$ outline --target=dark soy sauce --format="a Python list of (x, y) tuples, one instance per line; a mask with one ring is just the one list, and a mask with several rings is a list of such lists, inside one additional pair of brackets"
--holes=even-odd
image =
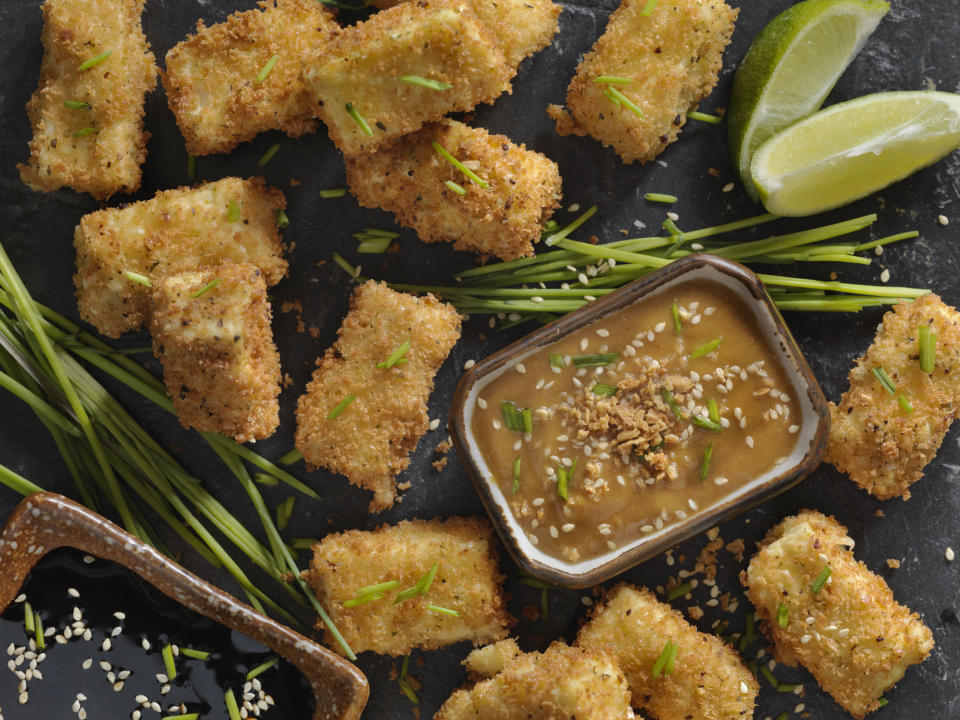
[[(99, 559), (87, 563), (81, 553), (63, 550), (52, 553), (37, 565), (21, 592), (41, 617), (44, 628), (55, 628), (55, 634), (46, 636), (46, 657), (36, 666), (43, 678), (34, 677), (26, 683), (27, 703), (20, 704), (21, 680), (14, 671), (26, 674), (31, 662), (25, 653), (31, 649), (24, 625), (24, 602), (13, 603), (0, 618), (0, 720), (125, 720), (139, 710), (141, 720), (156, 720), (173, 715), (196, 713), (205, 720), (229, 720), (223, 693), (231, 687), (242, 709), (247, 672), (278, 656), (254, 640), (184, 608), (124, 568)], [(314, 700), (308, 684), (296, 668), (283, 659), (258, 676), (250, 689), (252, 706), (268, 694), (275, 703), (260, 711), (259, 717), (295, 720), (311, 718)], [(170, 642), (182, 650), (175, 660), (177, 675), (164, 695), (160, 693), (166, 683), (156, 677), (167, 673), (160, 650)], [(76, 622), (73, 608), (79, 608), (82, 625), (90, 630), (89, 641), (75, 635), (63, 645), (55, 639)], [(213, 653), (208, 660), (190, 659), (182, 653), (184, 647)], [(18, 653), (8, 654), (12, 642), (14, 649), (26, 646), (23, 660), (11, 670), (8, 664)], [(160, 704), (160, 713), (136, 701), (140, 695)], [(123, 628), (119, 634), (111, 635), (117, 627)], [(250, 719), (258, 716), (248, 709)], [(102, 648), (109, 637), (109, 649)], [(87, 698), (78, 702), (78, 693)]]

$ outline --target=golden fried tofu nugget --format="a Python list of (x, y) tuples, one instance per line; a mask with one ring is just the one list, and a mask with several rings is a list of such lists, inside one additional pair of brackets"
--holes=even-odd
[[(585, 56), (568, 88), (567, 109), (554, 105), (549, 106), (548, 114), (555, 120), (558, 134), (588, 135), (610, 147), (627, 163), (650, 161), (676, 139), (687, 116), (715, 87), (722, 64), (722, 54), (731, 37), (738, 11), (730, 8), (723, 0), (660, 0), (652, 14), (643, 15), (648, 0), (624, 0), (611, 16), (605, 32)], [(641, 111), (642, 116), (608, 95), (621, 93)], [(602, 76), (627, 79), (626, 85), (596, 82)]]
[(271, 436), (279, 424), (280, 360), (271, 332), (271, 309), (262, 272), (252, 264), (225, 263), (211, 268), (177, 273), (161, 278), (152, 288), (150, 325), (155, 356), (162, 361), (165, 381), (179, 419), (184, 427), (223, 434), (243, 443)]
[(140, 188), (142, 164), (145, 160), (148, 135), (143, 128), (145, 95), (156, 86), (157, 66), (140, 24), (144, 0), (45, 0), (42, 6), (44, 21), (42, 36), (44, 50), (39, 85), (26, 106), (33, 130), (29, 163), (18, 165), (22, 181), (36, 191), (52, 191), (64, 187), (89, 193), (101, 201), (119, 192), (133, 192)]
[[(439, 120), (450, 112), (470, 110), (479, 103), (491, 103), (502, 93), (510, 90), (515, 69), (508, 66), (493, 34), (466, 5), (420, 1), (404, 3), (373, 15), (370, 19), (341, 31), (322, 53), (305, 63), (304, 78), (334, 143), (348, 156), (374, 151), (386, 141), (419, 130), (425, 123)], [(400, 79), (418, 77), (451, 85), (448, 89), (437, 90)]]
[(152, 199), (84, 215), (75, 230), (74, 243), (77, 253), (77, 272), (74, 277), (81, 317), (107, 336), (118, 337), (124, 332), (138, 329), (149, 317), (149, 288), (130, 279), (126, 273), (131, 272), (150, 278), (157, 278), (179, 271), (215, 265), (225, 261), (252, 263), (262, 271), (268, 286), (276, 284), (287, 271), (277, 224), (277, 212), (285, 207), (285, 199), (281, 191), (267, 187), (261, 178), (243, 179), (230, 177), (193, 188), (183, 187), (158, 193)]
[[(493, 32), (509, 66), (516, 67), (522, 60), (547, 46), (558, 29), (558, 17), (562, 8), (551, 0), (465, 0), (467, 4), (484, 24)], [(375, 0), (371, 4), (382, 10), (392, 7), (406, 0)], [(460, 3), (464, 0), (440, 0), (454, 4)]]
[[(902, 302), (886, 314), (874, 341), (849, 374), (849, 387), (838, 405), (831, 404), (831, 429), (826, 460), (877, 498), (910, 497), (909, 486), (921, 477), (926, 466), (934, 457), (952, 423), (960, 414), (960, 314), (934, 294), (928, 294), (912, 302)], [(932, 373), (923, 372), (919, 360), (919, 329), (922, 325), (936, 336), (935, 366)], [(892, 396), (873, 372), (882, 368), (898, 391)], [(907, 412), (900, 404), (901, 395), (913, 406), (913, 412)]]
[(303, 59), (321, 52), (339, 26), (322, 3), (315, 0), (262, 0), (258, 9), (235, 13), (224, 22), (208, 27), (199, 20), (196, 33), (172, 48), (166, 55), (166, 70), (161, 76), (170, 108), (185, 139), (188, 152), (195, 155), (225, 152), (267, 130), (280, 129), (293, 138), (316, 130), (317, 124), (313, 104), (301, 77)]
[[(466, 640), (481, 644), (505, 638), (511, 620), (501, 588), (503, 576), (499, 573), (493, 535), (486, 520), (454, 517), (447, 520), (412, 520), (370, 531), (352, 530), (327, 536), (313, 548), (312, 568), (303, 575), (318, 594), (347, 643), (356, 652), (368, 651), (394, 656), (405, 655), (415, 648), (431, 649)], [(364, 602), (357, 592), (370, 586), (395, 581), (399, 584)], [(396, 603), (399, 593), (419, 585), (422, 591)], [(334, 650), (339, 648), (328, 630), (324, 639)], [(428, 605), (453, 611), (458, 615), (430, 610)]]
[[(425, 126), (415, 134), (394, 140), (376, 152), (346, 159), (348, 185), (363, 207), (378, 207), (394, 213), (399, 223), (415, 230), (424, 242), (452, 241), (457, 248), (509, 260), (533, 254), (533, 243), (539, 240), (544, 222), (559, 205), (561, 182), (557, 165), (543, 155), (514, 144), (508, 138), (452, 120)], [(472, 182), (431, 147), (434, 141), (480, 176), (490, 187), (484, 188)], [(449, 180), (467, 190), (463, 195), (446, 185)]]
[[(571, 647), (560, 641), (551, 644), (546, 651), (503, 656), (503, 668), (489, 679), (480, 681), (472, 687), (455, 691), (434, 716), (434, 720), (514, 720), (520, 718), (528, 720), (627, 720), (634, 718), (628, 684), (613, 655), (599, 648)], [(475, 654), (489, 649), (485, 648), (470, 655), (465, 662), (469, 667)], [(513, 641), (503, 641), (492, 648)]]
[[(659, 601), (649, 590), (621, 583), (607, 594), (603, 602), (594, 608), (589, 622), (581, 628), (575, 644), (581, 646), (606, 648), (614, 654), (630, 685), (634, 706), (642, 708), (658, 720), (729, 720), (733, 718), (751, 719), (759, 687), (755, 677), (743, 664), (738, 654), (714, 635), (702, 633), (668, 605)], [(668, 674), (664, 668), (656, 678), (652, 670), (670, 641), (677, 645), (673, 668)]]
[(847, 530), (833, 518), (809, 509), (787, 518), (769, 532), (741, 578), (765, 634), (773, 641), (775, 660), (793, 666), (801, 663), (846, 711), (858, 719), (881, 707), (880, 696), (902, 678), (908, 666), (924, 661), (934, 645), (931, 632), (916, 614), (896, 602), (887, 583), (855, 559), (851, 549), (855, 542), (847, 536)]
[[(327, 350), (298, 404), (295, 445), (308, 463), (345, 475), (351, 483), (374, 491), (371, 512), (391, 507), (396, 499), (395, 476), (409, 465), (409, 455), (428, 428), (427, 400), (433, 388), (434, 377), (460, 336), (460, 317), (454, 309), (430, 295), (418, 297), (389, 289), (385, 283), (370, 281), (355, 289), (336, 343)], [(409, 347), (393, 367), (384, 367), (393, 354), (408, 343)]]

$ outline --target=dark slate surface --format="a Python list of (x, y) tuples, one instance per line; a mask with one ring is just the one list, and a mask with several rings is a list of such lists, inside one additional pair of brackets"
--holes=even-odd
[[(956, 617), (959, 562), (945, 563), (945, 546), (960, 547), (960, 435), (954, 429), (908, 502), (878, 502), (825, 466), (797, 488), (722, 526), (724, 539), (744, 538), (749, 548), (784, 515), (809, 506), (837, 515), (857, 541), (856, 555), (889, 581), (897, 597), (922, 615), (938, 643), (933, 655), (890, 693), (885, 717), (960, 717), (960, 626)], [(475, 122), (543, 152), (560, 163), (566, 203), (599, 204), (600, 214), (584, 229), (608, 241), (638, 220), (656, 228), (664, 211), (641, 200), (645, 191), (674, 192), (682, 228), (697, 228), (757, 213), (740, 188), (725, 194), (720, 190), (731, 177), (723, 128), (693, 123), (653, 165), (624, 167), (611, 152), (588, 138), (558, 138), (544, 112), (546, 103), (560, 101), (578, 59), (602, 31), (613, 2), (566, 4), (554, 44), (523, 64), (511, 95), (476, 111)], [(198, 180), (258, 173), (257, 160), (271, 144), (281, 142), (281, 150), (262, 174), (289, 197), (292, 275), (274, 290), (277, 301), (301, 299), (305, 324), (319, 328), (317, 337), (297, 332), (295, 314), (276, 313), (275, 327), (285, 370), (295, 381), (282, 395), (282, 430), (257, 449), (273, 458), (292, 447), (293, 409), (316, 358), (331, 342), (348, 305), (349, 279), (331, 263), (318, 267), (335, 250), (356, 261), (351, 233), (362, 227), (394, 227), (385, 213), (360, 209), (352, 199), (319, 200), (316, 191), (345, 184), (341, 157), (322, 133), (293, 141), (271, 132), (227, 155), (199, 159)], [(0, 89), (0, 236), (36, 297), (73, 317), (71, 230), (82, 214), (98, 207), (93, 199), (68, 192), (36, 195), (20, 183), (14, 164), (25, 159), (29, 128), (23, 107), (35, 86), (41, 54), (39, 2), (0, 2), (0, 66), (6, 70)], [(821, 218), (781, 222), (777, 227), (788, 231), (875, 211), (881, 218), (863, 239), (916, 228), (922, 239), (890, 249), (869, 266), (790, 267), (787, 271), (825, 278), (834, 269), (844, 279), (876, 283), (886, 267), (893, 283), (934, 288), (951, 304), (960, 304), (960, 252), (954, 239), (960, 220), (960, 155), (955, 155), (881, 194)], [(960, 15), (957, 0), (898, 2), (830, 97), (828, 104), (874, 91), (931, 88), (960, 91)], [(434, 446), (446, 436), (442, 428), (424, 437), (403, 480), (413, 482), (402, 503), (380, 516), (367, 516), (368, 496), (335, 476), (298, 470), (325, 498), (318, 503), (299, 497), (290, 534), (302, 537), (407, 518), (483, 512), (456, 457), (439, 473), (430, 468)], [(787, 319), (830, 399), (844, 390), (849, 361), (869, 343), (881, 313), (873, 309), (858, 315), (790, 315)], [(39, 423), (15, 400), (5, 394), (0, 401), (0, 461), (48, 488), (72, 493), (67, 474)], [(170, 417), (121, 392), (125, 404), (151, 431), (180, 448), (179, 456), (237, 515), (256, 525), (249, 505), (199, 440), (180, 430)], [(140, 198), (187, 182), (185, 151), (160, 87), (148, 98), (147, 125), (152, 135)], [(233, 10), (251, 8), (253, 1), (185, 0), (150, 0), (144, 18), (146, 32), (158, 57), (190, 31), (198, 17), (216, 23)], [(365, 260), (365, 271), (378, 277), (442, 282), (472, 260), (445, 247), (421, 245), (410, 232), (404, 232), (399, 253)], [(489, 334), (485, 318), (473, 318), (440, 375), (430, 406), (431, 417), (443, 418), (464, 361), (484, 356), (517, 335)], [(423, 717), (429, 717), (464, 677), (458, 663), (468, 649), (462, 646), (418, 656)], [(768, 0), (744, 6), (718, 89), (702, 106), (706, 111), (726, 104), (733, 70), (760, 27), (790, 4), (787, 0)], [(578, 592), (554, 591), (549, 622), (522, 620), (517, 628), (523, 645), (535, 649), (558, 637), (571, 639), (585, 611)], [(412, 709), (388, 675), (391, 661), (368, 655), (359, 660), (373, 687), (367, 718), (408, 718)], [(660, 557), (626, 574), (625, 579), (655, 586), (692, 561), (707, 540), (700, 536), (677, 548), (673, 568)], [(806, 712), (820, 720), (846, 717), (803, 670), (777, 670), (784, 681), (805, 683)], [(756, 717), (774, 716), (797, 705), (798, 697), (772, 691), (764, 684)], [(516, 569), (504, 558), (515, 614), (537, 599), (537, 591), (515, 583)], [(730, 553), (721, 553), (720, 586), (739, 598), (738, 565)], [(735, 616), (711, 611), (699, 624), (706, 629), (718, 617), (731, 618), (731, 630), (741, 629), (746, 602)], [(188, 552), (184, 563), (206, 576), (228, 584)], [(18, 498), (0, 489), (0, 516), (7, 514)], [(129, 347), (149, 344), (143, 333), (124, 341)], [(276, 502), (289, 493), (281, 487), (266, 492)], [(935, 222), (941, 212), (953, 221), (946, 229)], [(901, 569), (888, 570), (885, 559), (900, 559)], [(708, 598), (702, 585), (694, 595), (701, 604)], [(24, 717), (8, 706), (6, 717)]]

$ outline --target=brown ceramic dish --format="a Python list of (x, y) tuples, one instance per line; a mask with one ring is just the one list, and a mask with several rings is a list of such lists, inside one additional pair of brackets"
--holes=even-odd
[[(511, 556), (526, 573), (561, 586), (580, 588), (599, 583), (795, 485), (817, 467), (825, 449), (829, 430), (829, 413), (825, 397), (782, 318), (757, 276), (741, 264), (714, 256), (702, 254), (685, 257), (550, 324), (481, 361), (463, 376), (454, 397), (449, 424), (452, 438), (482, 500)], [(654, 294), (690, 280), (720, 283), (742, 299), (754, 314), (760, 334), (784, 370), (797, 406), (797, 442), (789, 455), (712, 506), (653, 533), (641, 535), (615, 549), (590, 559), (571, 562), (549, 555), (530, 542), (488, 466), (471, 425), (478, 394), (505, 371), (533, 353), (601, 319), (614, 319), (616, 314)]]
[(25, 498), (12, 513), (0, 537), (0, 613), (15, 599), (33, 566), (47, 553), (61, 547), (69, 547), (117, 563), (135, 573), (180, 604), (262, 643), (297, 667), (311, 685), (315, 701), (313, 720), (358, 720), (369, 696), (368, 681), (355, 666), (305, 637), (259, 613), (184, 569), (104, 518), (62, 496), (49, 493), (38, 493)]

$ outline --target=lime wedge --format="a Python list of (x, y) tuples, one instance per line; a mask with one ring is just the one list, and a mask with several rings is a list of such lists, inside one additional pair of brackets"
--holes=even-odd
[(960, 146), (960, 95), (933, 91), (906, 91), (873, 94), (828, 107), (785, 129), (762, 145), (755, 154), (751, 166), (752, 175), (766, 210), (778, 215), (803, 216), (842, 206), (883, 188), (942, 158)]
[(806, 0), (791, 7), (773, 19), (754, 40), (736, 73), (727, 117), (730, 148), (734, 165), (748, 193), (755, 200), (759, 200), (750, 175), (750, 162), (757, 148), (781, 129), (817, 110), (850, 62), (860, 50), (889, 9), (886, 0)]

